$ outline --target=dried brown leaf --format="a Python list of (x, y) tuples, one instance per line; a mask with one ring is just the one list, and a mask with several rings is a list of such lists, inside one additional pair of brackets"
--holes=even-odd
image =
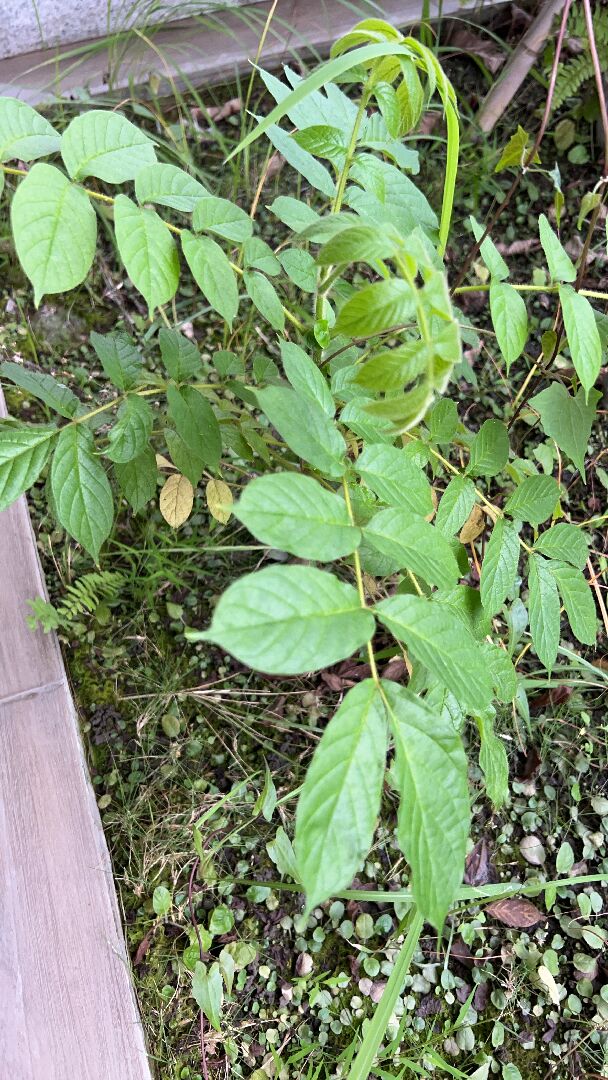
[(525, 929), (533, 927), (545, 918), (542, 912), (530, 901), (524, 898), (511, 898), (496, 901), (488, 905), (485, 909), (489, 914), (508, 927), (519, 929)]

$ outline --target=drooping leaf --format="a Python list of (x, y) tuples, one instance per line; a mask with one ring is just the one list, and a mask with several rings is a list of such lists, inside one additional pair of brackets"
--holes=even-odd
[(381, 686), (388, 702), (387, 712), (395, 743), (395, 775), (400, 797), (397, 838), (411, 869), (412, 891), (419, 911), (439, 930), (442, 926), (448, 910), (462, 881), (470, 819), (466, 758), (461, 740), (450, 721), (430, 709), (406, 687), (384, 680)]
[(198, 960), (195, 965), (192, 984), (192, 994), (203, 1014), (215, 1030), (219, 1032), (221, 1025), (221, 1013), (223, 1001), (223, 987), (222, 976), (219, 962), (214, 962), (207, 969), (207, 965)]
[(45, 465), (50, 453), (53, 439), (58, 433), (56, 428), (39, 426), (26, 426), (3, 420), (0, 424), (0, 512), (8, 507), (36, 481)]
[(217, 469), (221, 454), (221, 437), (219, 424), (211, 406), (205, 397), (193, 387), (185, 386), (180, 389), (170, 385), (167, 390), (167, 401), (169, 416), (175, 424), (178, 433), (188, 447), (212, 469)]
[(391, 560), (395, 570), (409, 570), (430, 584), (448, 589), (454, 586), (460, 576), (460, 571), (451, 547), (445, 536), (436, 528), (420, 517), (413, 516), (409, 510), (390, 508), (378, 512), (364, 528), (365, 541)]
[(97, 560), (101, 546), (111, 532), (114, 513), (112, 491), (105, 471), (96, 452), (92, 432), (83, 424), (65, 426), (60, 433), (51, 466), (51, 489), (59, 521), (69, 534)]
[(208, 236), (196, 236), (184, 229), (181, 236), (182, 250), (194, 279), (212, 308), (220, 314), (230, 328), (237, 313), (239, 301), (236, 277), (228, 259), (221, 247)]
[(318, 366), (301, 347), (294, 343), (281, 339), (280, 346), (281, 356), (286, 376), (295, 391), (310, 398), (319, 405), (328, 417), (333, 417), (335, 412), (335, 406), (333, 398), (326, 381)]
[(508, 761), (505, 746), (502, 740), (496, 736), (492, 719), (488, 715), (477, 720), (480, 736), (479, 764), (484, 776), (487, 796), (495, 809), (499, 809), (507, 802), (509, 794), (509, 787), (508, 782), (509, 772)]
[(126, 195), (118, 194), (114, 204), (114, 216), (116, 240), (119, 252), (132, 283), (145, 299), (152, 319), (155, 308), (171, 300), (176, 293), (179, 277), (179, 261), (176, 247), (169, 230), (155, 211), (137, 206)]
[(415, 464), (405, 451), (395, 447), (376, 444), (365, 447), (355, 464), (356, 470), (375, 494), (389, 505), (406, 509), (425, 518), (434, 511), (430, 484), (421, 468)]
[(480, 582), (480, 593), (483, 607), (490, 616), (499, 612), (515, 582), (518, 567), (520, 547), (518, 535), (515, 527), (503, 518), (499, 518), (495, 523), (485, 551)]
[(11, 219), (16, 251), (24, 271), (34, 287), (35, 302), (37, 306), (43, 295), (67, 291), (79, 285), (85, 278), (93, 262), (96, 243), (96, 215), (86, 194), (72, 184), (60, 170), (44, 163), (36, 163), (16, 190), (11, 207)]
[(159, 332), (158, 339), (163, 363), (171, 378), (179, 383), (187, 381), (200, 373), (202, 369), (201, 357), (196, 343), (177, 331), (163, 326)]
[(330, 417), (312, 400), (297, 393), (293, 390), (283, 386), (271, 386), (256, 392), (260, 407), (292, 451), (326, 476), (337, 478), (345, 473), (345, 444), (342, 436)]
[(501, 702), (510, 703), (514, 698), (517, 691), (517, 677), (515, 669), (507, 651), (499, 646), (486, 640), (481, 644), (491, 675), (496, 696)]
[(493, 326), (496, 333), (499, 346), (506, 363), (508, 375), (511, 364), (519, 358), (525, 347), (528, 335), (528, 318), (526, 306), (520, 293), (507, 283), (493, 281), (490, 288), (490, 306)]
[(61, 139), (61, 154), (69, 175), (75, 180), (82, 180), (90, 175), (109, 183), (118, 184), (134, 179), (141, 168), (156, 161), (154, 142), (141, 130), (120, 114), (109, 110), (93, 110), (83, 111), (70, 121)]
[(543, 557), (532, 553), (528, 563), (528, 574), (530, 631), (533, 645), (539, 659), (549, 671), (553, 668), (557, 655), (560, 633), (560, 606), (557, 585), (548, 563)]
[(248, 484), (234, 510), (235, 516), (262, 542), (301, 558), (322, 561), (331, 561), (349, 554), (360, 544), (361, 530), (351, 525), (346, 505), (342, 498), (324, 488), (314, 478), (292, 473), (277, 473), (256, 478)]
[(560, 495), (560, 490), (557, 481), (551, 476), (534, 475), (525, 478), (510, 496), (505, 505), (505, 512), (515, 519), (526, 521), (533, 525), (539, 525), (553, 514)]
[(159, 507), (163, 517), (169, 525), (176, 529), (187, 521), (192, 511), (194, 499), (194, 491), (193, 486), (187, 477), (178, 473), (172, 473), (167, 479), (160, 493)]
[(213, 196), (208, 196), (198, 201), (193, 213), (193, 227), (197, 232), (209, 231), (237, 243), (241, 243), (251, 236), (253, 231), (253, 223), (247, 213), (230, 200)]
[(582, 385), (587, 392), (587, 396), (597, 380), (600, 372), (602, 359), (602, 347), (593, 309), (587, 299), (568, 285), (561, 285), (559, 291), (565, 329), (573, 364)]
[(0, 97), (0, 163), (18, 159), (27, 162), (57, 152), (61, 142), (61, 137), (46, 119), (27, 103), (12, 97)]
[(356, 589), (324, 571), (305, 566), (272, 566), (238, 579), (222, 595), (215, 609), (210, 630), (201, 632), (188, 632), (189, 639), (215, 642), (252, 668), (272, 674), (293, 674), (322, 669), (347, 657), (369, 641), (374, 631), (374, 615), (361, 607)]
[(468, 477), (454, 476), (449, 482), (440, 500), (435, 519), (435, 526), (447, 537), (452, 537), (459, 531), (468, 518), (475, 503), (476, 497), (475, 485)]
[(567, 523), (558, 523), (541, 534), (534, 546), (535, 550), (551, 559), (570, 563), (582, 571), (588, 558), (588, 546), (585, 534), (581, 528)]
[(140, 352), (126, 333), (115, 331), (102, 335), (94, 331), (90, 334), (90, 341), (101, 363), (106, 375), (117, 389), (124, 391), (131, 389), (139, 382), (143, 369), (143, 362)]
[[(489, 235), (481, 242), (480, 251), (483, 260), (491, 275), (493, 281), (498, 282), (505, 280), (509, 277), (509, 269), (505, 261)], [(485, 230), (483, 226), (471, 215), (469, 221), (476, 241), (480, 240)]]
[(594, 645), (596, 641), (596, 628), (597, 618), (594, 597), (589, 583), (581, 571), (573, 566), (563, 563), (551, 561), (547, 565), (557, 584), (573, 635), (583, 644)]
[(186, 477), (194, 488), (198, 485), (204, 472), (205, 462), (199, 451), (188, 444), (176, 430), (166, 427), (164, 431), (164, 437), (171, 461), (180, 474)]
[(78, 397), (66, 386), (61, 383), (53, 376), (44, 371), (34, 370), (21, 364), (10, 361), (6, 361), (0, 364), (0, 376), (8, 379), (27, 393), (42, 401), (54, 411), (66, 418), (71, 419), (83, 411), (84, 407)]
[(410, 321), (415, 310), (412, 290), (408, 283), (399, 278), (391, 278), (359, 289), (341, 308), (335, 327), (335, 332), (354, 338), (372, 336), (393, 327)]
[(576, 270), (570, 258), (567, 254), (545, 215), (541, 214), (539, 218), (539, 231), (541, 243), (547, 260), (551, 280), (555, 282), (571, 282), (576, 280)]
[(144, 398), (130, 393), (119, 409), (116, 422), (108, 434), (109, 445), (105, 455), (114, 462), (125, 463), (139, 457), (144, 453), (149, 441), (153, 425), (153, 413), (149, 404)]
[(166, 206), (182, 212), (192, 212), (201, 198), (209, 197), (210, 193), (201, 183), (182, 169), (170, 164), (157, 162), (139, 169), (135, 177), (135, 193), (140, 206), (149, 203)]
[(307, 905), (309, 909), (349, 886), (371, 847), (376, 819), (379, 812), (387, 742), (385, 707), (374, 680), (366, 679), (349, 690), (338, 710), (325, 729), (306, 774), (297, 807), (295, 844), (299, 877), (306, 890)]
[(243, 282), (248, 295), (254, 305), (260, 313), (271, 325), (277, 332), (283, 332), (285, 324), (285, 317), (280, 299), (274, 287), (267, 277), (257, 271), (246, 270), (243, 275)]
[(231, 517), (233, 505), (233, 496), (230, 487), (223, 481), (219, 479), (211, 479), (206, 483), (205, 493), (209, 512), (213, 518), (223, 524), (227, 524)]
[(571, 395), (561, 382), (552, 382), (550, 386), (531, 399), (530, 406), (540, 414), (542, 427), (547, 436), (554, 439), (558, 446), (573, 462), (584, 477), (585, 473), (584, 459), (586, 454), (598, 402), (601, 396), (600, 391), (590, 390), (586, 398), (585, 392), (581, 387), (575, 396)]
[(375, 609), (380, 619), (398, 640), (404, 641), (411, 654), (437, 676), (466, 708), (476, 714), (482, 712), (490, 705), (492, 697), (492, 685), (481, 650), (458, 616), (443, 605), (422, 597), (398, 594), (378, 603)]
[(509, 455), (509, 440), (506, 425), (498, 420), (490, 419), (485, 421), (475, 436), (470, 446), (470, 457), (467, 471), (472, 475), (494, 476), (500, 472), (507, 463)]
[(150, 501), (155, 496), (157, 487), (157, 468), (155, 455), (152, 447), (148, 446), (140, 456), (124, 463), (116, 463), (114, 467), (121, 491), (135, 513), (139, 513)]

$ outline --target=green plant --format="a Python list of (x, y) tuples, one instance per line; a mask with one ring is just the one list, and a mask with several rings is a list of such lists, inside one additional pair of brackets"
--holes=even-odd
[[(559, 65), (552, 105), (554, 111), (560, 108), (569, 99), (578, 94), (582, 87), (594, 79), (594, 70), (584, 13), (575, 6), (570, 16), (568, 30), (570, 38), (578, 42), (581, 51)], [(594, 32), (599, 59), (604, 70), (608, 61), (608, 9), (599, 3), (594, 5), (593, 22)]]
[[(208, 303), (232, 327), (244, 295), (280, 339), (248, 367), (235, 337), (204, 362), (195, 343), (168, 324), (157, 334), (164, 372), (150, 371), (126, 334), (92, 335), (92, 346), (116, 394), (88, 411), (74, 393), (49, 375), (6, 362), (0, 373), (66, 421), (59, 426), (4, 422), (0, 429), (0, 508), (31, 487), (50, 462), (51, 510), (65, 529), (97, 559), (114, 522), (114, 495), (103, 458), (132, 510), (140, 512), (157, 493), (158, 462), (169, 474), (158, 500), (166, 520), (176, 527), (187, 520), (204, 474), (210, 511), (220, 523), (233, 514), (262, 545), (323, 566), (273, 564), (235, 581), (218, 600), (209, 631), (189, 631), (190, 641), (214, 642), (257, 671), (287, 675), (318, 671), (354, 654), (367, 656), (369, 676), (349, 690), (323, 734), (300, 794), (295, 841), (297, 872), (310, 908), (347, 888), (371, 845), (385, 778), (399, 798), (398, 839), (411, 871), (412, 915), (393, 979), (353, 1064), (351, 1077), (366, 1077), (425, 919), (440, 930), (453, 903), (480, 895), (460, 890), (469, 828), (469, 795), (462, 731), (474, 724), (489, 798), (498, 807), (507, 799), (507, 762), (495, 725), (511, 703), (526, 701), (518, 669), (531, 648), (550, 673), (560, 646), (562, 605), (573, 636), (584, 645), (596, 641), (596, 605), (583, 571), (588, 555), (585, 533), (567, 520), (568, 494), (545, 455), (542, 470), (513, 455), (508, 425), (494, 418), (471, 432), (445, 392), (461, 358), (461, 316), (451, 296), (442, 259), (448, 238), (458, 154), (458, 126), (453, 92), (432, 52), (377, 20), (367, 20), (335, 45), (332, 58), (304, 81), (288, 70), (290, 87), (265, 73), (264, 82), (278, 104), (239, 145), (241, 151), (265, 133), (294, 168), (329, 201), (329, 213), (319, 214), (304, 202), (281, 196), (271, 210), (293, 233), (292, 245), (273, 251), (253, 230), (252, 218), (233, 202), (212, 195), (185, 171), (157, 161), (153, 141), (122, 116), (93, 110), (72, 120), (60, 138), (43, 118), (23, 104), (4, 98), (0, 108), (0, 158), (28, 160), (59, 152), (69, 177), (57, 166), (36, 162), (13, 194), (11, 218), (17, 252), (37, 299), (79, 285), (95, 257), (96, 221), (90, 200), (112, 209), (116, 243), (127, 272), (152, 314), (172, 301), (179, 283), (178, 235), (185, 261)], [(530, 334), (524, 294), (540, 290), (557, 299), (564, 323), (542, 337), (542, 359), (533, 364), (513, 401), (513, 417), (536, 421), (581, 473), (599, 394), (594, 388), (602, 362), (605, 320), (588, 301), (603, 294), (580, 288), (577, 272), (546, 216), (538, 224), (550, 284), (511, 284), (509, 268), (489, 237), (480, 243), (490, 282), (459, 288), (488, 291), (493, 327), (508, 375), (523, 354)], [(416, 171), (418, 158), (400, 138), (417, 127), (422, 108), (438, 87), (449, 132), (441, 219), (404, 170)], [(540, 366), (568, 347), (576, 394), (557, 381), (527, 401), (526, 395)], [(200, 964), (194, 995), (214, 1026), (219, 1022), (223, 974)], [(376, 653), (405, 657), (411, 673), (407, 687), (379, 677)], [(232, 455), (254, 461), (259, 473), (232, 503)], [(286, 278), (314, 300), (311, 315), (290, 311), (279, 288)], [(520, 128), (503, 153), (502, 167), (520, 167), (529, 140)], [(82, 186), (91, 176), (108, 184), (134, 183), (137, 201)], [(150, 204), (193, 215), (191, 231), (162, 218)], [(338, 79), (360, 85), (357, 103), (335, 85)], [(467, 544), (480, 574), (479, 589), (473, 586)], [(286, 116), (297, 130), (289, 135), (277, 125)], [(3, 165), (10, 176), (25, 170)]]

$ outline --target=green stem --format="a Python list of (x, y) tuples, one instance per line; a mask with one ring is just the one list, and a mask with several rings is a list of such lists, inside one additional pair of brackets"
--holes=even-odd
[[(353, 555), (356, 583), (361, 606), (364, 610), (367, 607), (365, 593), (361, 563), (359, 553), (356, 548)], [(381, 689), (380, 681), (371, 640), (367, 645), (368, 656), (372, 677), (378, 688)], [(354, 517), (350, 495), (346, 478), (343, 478), (343, 487), (344, 497), (351, 525), (355, 526), (356, 522)]]
[(383, 994), (364, 1035), (363, 1040), (348, 1075), (348, 1080), (367, 1080), (379, 1047), (381, 1043), (398, 998), (403, 988), (404, 980), (409, 970), (423, 927), (424, 919), (415, 908), (411, 915), (407, 935), (401, 947)]
[[(555, 284), (543, 286), (538, 286), (530, 284), (519, 284), (507, 282), (512, 288), (519, 292), (528, 292), (545, 294), (558, 292), (559, 288), (559, 284)], [(452, 295), (458, 295), (477, 292), (486, 292), (490, 290), (490, 284), (479, 283), (481, 284), (462, 286), (455, 288)], [(579, 295), (590, 298), (608, 301), (608, 293), (586, 289), (578, 289)]]

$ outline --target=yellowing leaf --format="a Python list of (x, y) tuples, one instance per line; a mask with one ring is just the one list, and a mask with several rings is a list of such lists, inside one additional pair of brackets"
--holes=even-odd
[(192, 510), (194, 498), (194, 490), (192, 485), (186, 477), (178, 473), (174, 473), (168, 477), (160, 495), (159, 506), (164, 519), (174, 528), (179, 528), (189, 517)]
[(540, 965), (537, 971), (538, 977), (552, 1003), (559, 1007), (560, 1003), (560, 997), (558, 988), (555, 980), (549, 969), (544, 965)]
[(468, 517), (461, 530), (459, 537), (461, 543), (465, 544), (472, 543), (484, 530), (486, 522), (484, 512), (481, 506), (478, 503), (474, 504)]
[(156, 453), (155, 457), (158, 469), (164, 469), (175, 470), (175, 467), (171, 461), (160, 453)]
[(206, 484), (206, 495), (208, 508), (211, 515), (222, 524), (226, 524), (229, 520), (231, 516), (231, 508), (233, 501), (232, 493), (229, 487), (224, 481), (212, 479)]

